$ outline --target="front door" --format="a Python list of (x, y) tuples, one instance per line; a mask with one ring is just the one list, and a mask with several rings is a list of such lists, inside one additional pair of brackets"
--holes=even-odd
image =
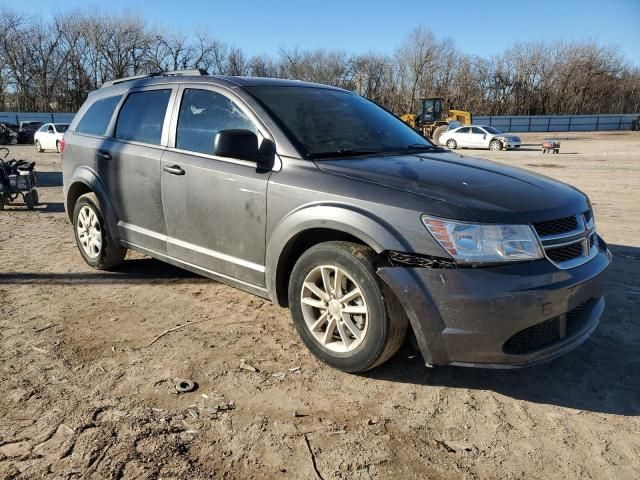
[(113, 136), (99, 140), (96, 145), (96, 161), (99, 178), (105, 183), (114, 209), (118, 219), (119, 237), (136, 245), (162, 253), (166, 253), (166, 229), (162, 207), (161, 186), (161, 158), (165, 149), (168, 127), (164, 127), (171, 96), (172, 88), (163, 87), (132, 90), (124, 101), (118, 113)]
[(245, 129), (253, 131), (262, 139), (265, 132), (259, 130), (255, 117), (239, 101), (233, 100), (217, 87), (183, 86), (179, 92), (182, 101), (173, 114), (172, 127), (174, 148), (168, 148), (162, 159), (162, 195), (167, 233), (167, 249), (170, 256), (214, 273), (254, 285), (264, 286), (266, 207), (267, 184), (271, 172), (259, 171), (255, 162), (212, 156), (215, 133), (227, 129)]
[(470, 136), (470, 145), (474, 148), (483, 148), (488, 146), (487, 135), (483, 130), (477, 127), (472, 127)]

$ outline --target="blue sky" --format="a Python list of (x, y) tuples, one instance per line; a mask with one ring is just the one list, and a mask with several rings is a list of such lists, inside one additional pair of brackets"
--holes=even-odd
[(411, 28), (420, 25), (428, 26), (440, 37), (451, 37), (462, 52), (484, 56), (499, 53), (517, 41), (546, 40), (594, 40), (604, 44), (618, 47), (633, 64), (640, 66), (640, 0), (540, 0), (520, 1), (486, 0), (438, 2), (431, 0), (364, 1), (332, 0), (307, 1), (201, 0), (155, 0), (151, 2), (133, 2), (129, 0), (109, 0), (105, 2), (90, 0), (31, 0), (13, 5), (25, 12), (46, 15), (75, 7), (87, 8), (92, 6), (104, 12), (135, 12), (146, 18), (153, 25), (173, 30), (207, 29), (220, 39), (244, 48), (249, 54), (274, 53), (281, 47), (340, 49), (357, 53), (369, 51), (392, 52)]

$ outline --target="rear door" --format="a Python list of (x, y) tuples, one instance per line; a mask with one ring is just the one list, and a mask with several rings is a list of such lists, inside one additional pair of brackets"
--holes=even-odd
[(121, 103), (114, 125), (110, 127), (113, 135), (108, 135), (98, 144), (96, 150), (98, 175), (105, 185), (117, 215), (120, 238), (133, 244), (161, 253), (166, 253), (166, 228), (163, 215), (160, 177), (161, 159), (167, 143), (169, 114), (168, 106), (172, 104), (177, 86), (160, 85), (130, 90)]
[(471, 140), (470, 127), (463, 127), (455, 132), (454, 139), (456, 141), (459, 148), (466, 148), (471, 147)]
[(212, 154), (215, 134), (224, 129), (246, 129), (257, 133), (260, 141), (267, 131), (251, 111), (228, 91), (214, 86), (184, 85), (179, 92), (180, 103), (176, 105), (173, 117), (171, 132), (175, 134), (162, 160), (162, 197), (168, 236), (167, 249), (171, 256), (214, 273), (259, 286), (264, 286), (264, 276), (267, 184), (271, 171), (258, 170), (255, 162), (229, 158), (217, 157)]

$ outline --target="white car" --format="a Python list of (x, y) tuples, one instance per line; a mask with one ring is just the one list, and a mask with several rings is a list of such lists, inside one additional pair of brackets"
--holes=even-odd
[(62, 140), (64, 133), (70, 125), (68, 124), (52, 123), (46, 123), (34, 134), (34, 143), (38, 152), (43, 152), (46, 150), (55, 150), (60, 154), (60, 143)]
[(487, 148), (495, 151), (504, 149), (517, 148), (521, 147), (521, 141), (520, 137), (513, 135), (504, 133), (492, 126), (476, 125), (478, 126), (462, 126), (448, 130), (440, 136), (439, 143), (446, 146), (450, 149), (463, 148), (476, 148), (478, 149)]

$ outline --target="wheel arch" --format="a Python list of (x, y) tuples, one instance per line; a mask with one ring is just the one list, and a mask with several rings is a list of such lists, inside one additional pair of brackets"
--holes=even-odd
[(94, 193), (98, 198), (103, 206), (103, 214), (107, 223), (109, 230), (113, 235), (118, 232), (117, 222), (118, 223), (117, 217), (107, 194), (106, 189), (93, 171), (85, 167), (80, 167), (74, 171), (70, 182), (66, 192), (64, 205), (69, 219), (73, 223), (73, 214), (76, 202), (83, 195), (87, 193)]
[(295, 211), (278, 224), (271, 235), (267, 246), (266, 263), (266, 285), (273, 301), (283, 307), (288, 306), (288, 286), (290, 274), (296, 262), (305, 251), (317, 244), (329, 241), (349, 241), (368, 246), (378, 253), (391, 249), (401, 250), (407, 247), (397, 232), (385, 222), (344, 206), (318, 205)]

